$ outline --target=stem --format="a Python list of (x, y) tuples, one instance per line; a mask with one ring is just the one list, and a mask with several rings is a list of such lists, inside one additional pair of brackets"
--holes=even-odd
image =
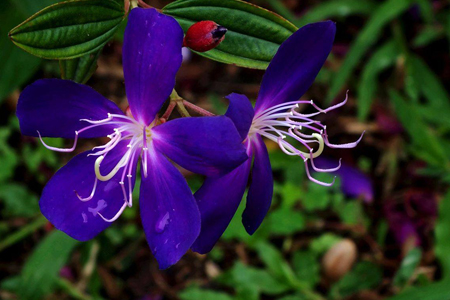
[(0, 251), (1, 251), (18, 242), (34, 232), (38, 229), (44, 226), (48, 221), (43, 216), (39, 216), (35, 221), (30, 224), (23, 227), (19, 230), (10, 235), (2, 240), (0, 243)]
[(160, 118), (163, 123), (167, 121), (169, 118), (171, 114), (176, 106), (176, 101), (171, 100), (168, 107), (167, 108), (165, 112), (161, 118)]
[[(148, 9), (153, 8), (155, 7), (151, 6), (143, 1), (144, 0), (137, 0), (139, 6), (145, 9)], [(155, 8), (158, 12), (162, 12), (161, 9), (157, 9)]]
[(183, 103), (183, 101), (184, 99), (180, 97), (177, 93), (175, 89), (173, 89), (172, 93), (170, 96), (170, 100), (176, 103), (176, 107), (178, 111), (181, 115), (183, 117), (190, 117), (190, 115)]
[(192, 103), (187, 101), (188, 100), (183, 100), (183, 104), (187, 107), (202, 115), (207, 116), (215, 116), (214, 114)]
[(91, 297), (84, 294), (78, 289), (69, 281), (65, 279), (59, 278), (57, 281), (57, 285), (73, 299), (80, 300), (89, 300), (93, 299)]

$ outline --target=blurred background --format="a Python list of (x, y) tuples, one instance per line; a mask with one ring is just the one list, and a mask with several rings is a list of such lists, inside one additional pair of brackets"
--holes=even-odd
[[(241, 207), (221, 240), (209, 255), (188, 252), (178, 264), (161, 272), (145, 241), (137, 206), (127, 210), (118, 221), (93, 241), (80, 243), (55, 230), (39, 212), (38, 199), (45, 184), (58, 169), (71, 158), (73, 154), (57, 154), (46, 149), (35, 139), (20, 135), (15, 109), (21, 90), (36, 79), (60, 77), (58, 62), (38, 59), (15, 47), (7, 38), (8, 31), (35, 12), (58, 0), (1, 0), (0, 8), (0, 299), (77, 299), (84, 300), (107, 299), (159, 300), (168, 299), (197, 300), (239, 300), (404, 299), (450, 299), (450, 167), (450, 100), (449, 96), (450, 72), (450, 2), (445, 0), (304, 0), (263, 0), (251, 2), (277, 12), (299, 27), (309, 23), (329, 19), (337, 22), (337, 35), (332, 54), (304, 99), (313, 99), (322, 107), (341, 101), (349, 89), (349, 103), (337, 111), (320, 117), (327, 126), (332, 144), (354, 141), (366, 129), (364, 139), (355, 149), (326, 151), (318, 166), (334, 165), (342, 156), (343, 166), (333, 187), (326, 188), (307, 181), (302, 163), (285, 155), (274, 145), (268, 143), (275, 180), (273, 206), (260, 229), (250, 238), (240, 223)], [(177, 77), (177, 91), (182, 97), (218, 114), (223, 114), (228, 106), (224, 96), (232, 92), (243, 93), (255, 100), (264, 72), (214, 62), (186, 51), (183, 65)], [(127, 109), (121, 60), (122, 30), (101, 54), (97, 71), (87, 84)], [(185, 173), (193, 192), (202, 184), (202, 177)], [(96, 145), (98, 140), (82, 142), (76, 151), (81, 152)], [(172, 1), (145, 1), (158, 9)], [(52, 145), (67, 145), (70, 141), (52, 139)], [(318, 174), (318, 179), (331, 180)]]

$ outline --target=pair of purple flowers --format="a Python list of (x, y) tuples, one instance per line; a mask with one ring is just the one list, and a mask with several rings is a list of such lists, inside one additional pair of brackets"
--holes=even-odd
[[(137, 167), (139, 159), (141, 172), (140, 203), (141, 218), (149, 245), (161, 268), (166, 268), (177, 262), (189, 248), (201, 253), (208, 252), (223, 233), (241, 201), (251, 173), (251, 182), (243, 222), (250, 235), (258, 228), (270, 206), (273, 189), (272, 175), (269, 158), (262, 137), (275, 141), (286, 154), (299, 156), (306, 164), (310, 163), (315, 170), (321, 172), (335, 171), (336, 168), (324, 170), (315, 167), (313, 159), (321, 153), (325, 145), (336, 147), (328, 142), (325, 126), (310, 118), (343, 105), (346, 101), (327, 110), (321, 110), (311, 101), (298, 100), (311, 85), (331, 50), (335, 32), (335, 23), (325, 22), (308, 25), (299, 30), (283, 44), (267, 70), (254, 111), (247, 97), (233, 93), (229, 96), (230, 106), (225, 116), (175, 119), (162, 124), (156, 115), (174, 88), (176, 74), (181, 65), (183, 33), (181, 28), (175, 20), (152, 9), (135, 8), (130, 13), (123, 46), (123, 61), (126, 90), (132, 116), (124, 114), (114, 103), (106, 99), (90, 88), (70, 81), (52, 79), (40, 80), (26, 88), (19, 99), (17, 114), (23, 134), (38, 137), (75, 138), (73, 148), (61, 149), (45, 145), (49, 149), (62, 152), (74, 152), (78, 138), (108, 137), (109, 141), (104, 145), (78, 155), (56, 173), (44, 189), (40, 202), (41, 211), (56, 228), (81, 241), (92, 239), (116, 220), (127, 207), (131, 207)], [(191, 171), (208, 177), (203, 186), (194, 196), (182, 175), (168, 159)], [(299, 104), (311, 104), (318, 112), (303, 115), (297, 109)], [(312, 134), (305, 134), (301, 129), (308, 129)], [(337, 146), (353, 147), (356, 143)]]

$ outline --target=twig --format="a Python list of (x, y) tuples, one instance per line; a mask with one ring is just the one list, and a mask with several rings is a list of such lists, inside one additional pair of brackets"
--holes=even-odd
[(23, 227), (19, 230), (10, 235), (3, 239), (0, 243), (0, 251), (1, 251), (18, 242), (34, 232), (38, 229), (44, 226), (48, 221), (43, 216), (39, 216), (35, 221), (30, 224)]

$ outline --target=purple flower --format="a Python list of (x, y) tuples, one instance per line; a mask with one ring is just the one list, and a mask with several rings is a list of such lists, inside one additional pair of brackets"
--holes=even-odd
[(415, 245), (421, 245), (429, 233), (433, 228), (438, 212), (438, 208), (436, 195), (432, 192), (424, 190), (410, 189), (404, 193), (404, 195), (400, 202), (393, 199), (388, 199), (384, 205), (384, 211), (391, 230), (397, 242), (403, 245), (411, 239), (415, 242)]
[[(312, 84), (331, 51), (336, 29), (334, 22), (329, 21), (307, 25), (300, 29), (282, 44), (269, 66), (263, 79), (254, 110), (246, 95), (229, 94), (230, 106), (226, 115), (232, 119), (240, 133), (250, 158), (233, 171), (219, 178), (207, 178), (204, 184), (195, 194), (202, 217), (202, 228), (199, 237), (192, 247), (194, 251), (205, 253), (211, 250), (213, 246), (223, 233), (234, 214), (242, 198), (251, 172), (251, 182), (248, 193), (246, 207), (241, 219), (248, 234), (253, 234), (260, 225), (269, 209), (273, 193), (273, 181), (270, 161), (263, 137), (276, 142), (282, 151), (291, 156), (297, 156), (308, 166), (309, 161), (314, 170), (320, 172), (332, 172), (337, 170), (339, 166), (329, 169), (320, 169), (315, 166), (313, 160), (322, 153), (325, 145), (332, 148), (350, 148), (355, 146), (358, 142), (335, 146), (328, 141), (326, 127), (312, 118), (317, 115), (328, 112), (345, 104), (346, 100), (325, 110), (318, 108), (313, 101), (298, 100)], [(317, 111), (307, 114), (298, 112), (299, 105), (310, 106)], [(331, 185), (312, 178), (307, 167), (306, 170), (308, 177), (313, 181), (323, 185)]]
[(168, 159), (191, 171), (209, 176), (220, 176), (230, 171), (248, 158), (234, 125), (227, 117), (189, 118), (178, 119), (159, 125), (157, 113), (172, 91), (175, 83), (175, 76), (181, 64), (183, 31), (173, 18), (159, 13), (153, 9), (136, 9), (131, 10), (125, 34), (123, 49), (123, 62), (127, 96), (133, 117), (125, 115), (115, 104), (88, 87), (69, 81), (51, 79), (38, 81), (25, 89), (20, 97), (17, 110), (21, 130), (24, 135), (48, 137), (76, 138), (73, 147), (69, 149), (47, 148), (63, 152), (74, 151), (78, 138), (109, 137), (110, 142), (78, 155), (56, 173), (44, 189), (40, 202), (41, 211), (55, 226), (77, 240), (85, 241), (93, 238), (119, 217), (126, 207), (132, 207), (132, 193), (135, 183), (137, 163), (141, 157), (142, 183), (140, 189), (141, 217), (149, 245), (161, 268), (166, 268), (177, 262), (190, 247), (200, 232), (200, 216), (198, 208), (190, 189), (182, 175)]

